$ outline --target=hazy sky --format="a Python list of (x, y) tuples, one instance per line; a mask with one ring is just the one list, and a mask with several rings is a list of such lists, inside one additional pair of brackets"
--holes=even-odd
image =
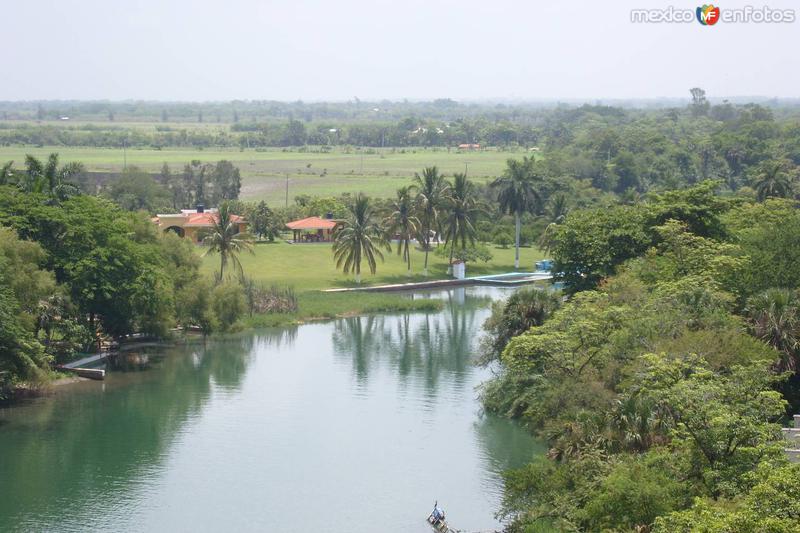
[[(708, 28), (697, 24), (632, 24), (630, 9), (672, 6), (694, 10), (700, 3), (584, 0), (554, 1), (464, 0), (452, 1), (422, 0), (3, 0), (0, 39), (0, 100), (67, 99), (227, 100), (234, 99), (320, 100), (429, 98), (480, 99), (487, 98), (552, 99), (687, 96), (687, 88), (701, 85), (710, 96), (800, 96), (800, 21), (790, 24), (719, 24)], [(800, 3), (789, 1), (763, 3), (726, 1), (718, 5), (724, 10), (747, 5), (797, 9), (800, 19)]]

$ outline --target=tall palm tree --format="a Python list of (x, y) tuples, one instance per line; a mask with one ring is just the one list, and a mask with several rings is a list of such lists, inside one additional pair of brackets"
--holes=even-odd
[(776, 368), (781, 371), (797, 369), (798, 348), (800, 348), (800, 299), (796, 293), (788, 289), (780, 288), (771, 288), (750, 298), (745, 311), (750, 318), (755, 335), (777, 349), (781, 354), (781, 360), (777, 362)]
[(417, 201), (419, 212), (420, 225), (419, 240), (424, 248), (425, 256), (423, 274), (428, 276), (428, 255), (430, 250), (431, 234), (434, 231), (441, 233), (440, 228), (439, 212), (449, 192), (449, 187), (443, 175), (439, 174), (437, 166), (423, 168), (422, 176), (415, 174), (414, 186), (417, 191)]
[(461, 249), (466, 249), (467, 243), (474, 244), (476, 235), (474, 223), (482, 211), (474, 184), (468, 180), (465, 173), (456, 173), (444, 203), (445, 211), (443, 223), (445, 230), (445, 246), (450, 245), (450, 258), (451, 264), (456, 246), (460, 243)]
[(535, 168), (535, 160), (526, 156), (522, 160), (508, 159), (507, 168), (503, 176), (499, 177), (492, 183), (492, 187), (498, 189), (498, 201), (502, 212), (515, 215), (515, 269), (519, 269), (519, 256), (521, 221), (522, 214), (533, 210), (542, 202), (542, 196), (537, 187), (538, 177)]
[(785, 198), (791, 196), (793, 176), (786, 172), (787, 164), (785, 161), (771, 161), (762, 165), (759, 173), (756, 177), (754, 182), (758, 201), (763, 201), (769, 197)]
[(376, 221), (376, 212), (367, 196), (359, 193), (352, 204), (348, 207), (349, 212), (346, 218), (335, 230), (333, 250), (337, 268), (341, 268), (345, 274), (349, 274), (351, 270), (354, 271), (356, 283), (361, 283), (361, 266), (362, 260), (366, 259), (370, 272), (375, 275), (376, 269), (376, 256), (383, 261), (383, 255), (379, 248), (391, 250), (390, 246), (381, 227)]
[(86, 171), (80, 162), (72, 162), (58, 168), (58, 153), (51, 153), (45, 163), (30, 155), (26, 155), (25, 164), (26, 168), (20, 184), (21, 188), (26, 192), (42, 193), (49, 195), (53, 203), (57, 203), (80, 193), (80, 188), (73, 181)]
[(217, 282), (221, 282), (224, 278), (224, 272), (229, 260), (233, 265), (240, 277), (243, 278), (243, 269), (239, 257), (240, 253), (245, 252), (253, 253), (253, 238), (247, 233), (239, 231), (238, 224), (234, 222), (229, 203), (223, 202), (220, 206), (213, 220), (211, 229), (207, 232), (202, 241), (208, 248), (204, 254), (220, 253), (220, 267)]
[(410, 244), (412, 239), (418, 234), (420, 226), (420, 219), (415, 215), (413, 191), (411, 187), (403, 187), (398, 189), (396, 198), (391, 202), (389, 215), (384, 220), (384, 224), (386, 231), (389, 235), (398, 235), (399, 239), (397, 250), (398, 255), (402, 255), (403, 260), (407, 262), (408, 275), (411, 275), (411, 263)]

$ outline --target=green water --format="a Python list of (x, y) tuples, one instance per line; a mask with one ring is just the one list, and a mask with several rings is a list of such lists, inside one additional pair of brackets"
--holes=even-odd
[(471, 365), (483, 321), (488, 314), (487, 300), (509, 294), (500, 290), (474, 288), (422, 295), (446, 300), (441, 313), (384, 315), (344, 319), (289, 328), (264, 330), (206, 344), (188, 344), (147, 353), (147, 360), (129, 358), (103, 382), (87, 382), (58, 388), (53, 395), (0, 411), (0, 531), (234, 531), (429, 532), (424, 520), (436, 498), (445, 509), (452, 526), (469, 530), (499, 527), (494, 517), (501, 494), (500, 471), (519, 465), (543, 450), (524, 431), (512, 423), (482, 413), (475, 389), (491, 372)]

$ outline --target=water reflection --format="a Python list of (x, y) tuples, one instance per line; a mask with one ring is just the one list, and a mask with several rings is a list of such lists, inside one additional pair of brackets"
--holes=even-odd
[(414, 378), (422, 380), (428, 393), (436, 393), (442, 375), (456, 386), (463, 386), (467, 374), (472, 370), (471, 366), (485, 313), (476, 312), (487, 307), (492, 299), (485, 294), (468, 295), (463, 287), (451, 291), (426, 294), (422, 296), (445, 299), (444, 311), (433, 313), (409, 313), (346, 318), (335, 321), (332, 337), (335, 355), (344, 360), (351, 360), (354, 373), (359, 384), (365, 387), (374, 366), (382, 364), (392, 366), (401, 382)]
[[(345, 319), (290, 328), (268, 329), (205, 343), (200, 340), (164, 348), (138, 350), (117, 359), (105, 382), (87, 382), (57, 390), (53, 396), (0, 412), (0, 530), (149, 530), (374, 531), (374, 522), (364, 519), (360, 510), (382, 518), (382, 528), (391, 531), (429, 531), (419, 513), (426, 513), (433, 498), (441, 498), (461, 528), (495, 529), (494, 513), (499, 502), (499, 471), (527, 460), (535, 450), (529, 435), (508, 421), (481, 414), (475, 388), (489, 373), (470, 364), (490, 297), (501, 293), (469, 290), (415, 295), (443, 299), (444, 310), (434, 313), (389, 314)], [(307, 511), (301, 524), (286, 512), (300, 501)]]
[[(299, 327), (295, 325), (278, 328), (271, 328), (260, 330), (253, 336), (257, 344), (261, 347), (268, 347), (277, 349), (286, 348), (291, 348), (294, 344), (298, 335)], [(247, 335), (253, 335), (248, 333)]]
[[(0, 477), (4, 489), (0, 498), (0, 529), (42, 530), (58, 522), (60, 529), (92, 529), (92, 521), (101, 510), (123, 506), (137, 485), (158, 475), (167, 450), (186, 422), (199, 415), (215, 384), (225, 388), (235, 388), (240, 384), (251, 353), (253, 338), (244, 337), (206, 345), (197, 343), (169, 348), (154, 357), (147, 353), (125, 353), (112, 363), (113, 370), (104, 382), (87, 382), (56, 389), (52, 396), (31, 401), (17, 407), (0, 410), (0, 419), (14, 430), (0, 434)], [(85, 522), (72, 524), (65, 518), (78, 515)], [(117, 373), (116, 369), (137, 370), (145, 367), (152, 371)], [(93, 506), (87, 517), (85, 506)]]
[(516, 425), (496, 416), (482, 413), (475, 422), (474, 427), (482, 453), (482, 458), (485, 462), (485, 471), (484, 486), (485, 490), (494, 492), (499, 498), (500, 494), (500, 486), (497, 482), (497, 478), (506, 470), (513, 468), (518, 468), (529, 462), (537, 455), (541, 455), (547, 451), (547, 447), (542, 443), (533, 441), (529, 434)]

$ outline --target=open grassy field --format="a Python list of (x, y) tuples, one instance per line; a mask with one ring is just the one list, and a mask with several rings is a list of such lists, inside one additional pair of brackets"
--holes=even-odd
[[(336, 269), (330, 244), (290, 244), (282, 241), (269, 244), (256, 244), (254, 255), (246, 254), (240, 256), (246, 276), (269, 285), (292, 286), (299, 293), (329, 288), (355, 286), (353, 275), (346, 275)], [(365, 264), (362, 265), (362, 285), (374, 285), (426, 280), (422, 275), (424, 256), (422, 251), (415, 249), (412, 256), (412, 268), (414, 275), (410, 277), (406, 275), (406, 265), (396, 253), (386, 254), (384, 263), (379, 261), (376, 275), (370, 275)], [(467, 264), (467, 276), (510, 272), (514, 270), (514, 248), (510, 247), (506, 249), (490, 246), (493, 259), (487, 263), (477, 262)], [(437, 256), (432, 251), (429, 255), (429, 279), (447, 278), (447, 259)], [(543, 258), (541, 251), (536, 248), (521, 248), (521, 270), (533, 271), (535, 261)], [(219, 255), (209, 255), (203, 258), (202, 270), (209, 275), (219, 268)]]
[(474, 152), (440, 149), (341, 149), (327, 153), (289, 149), (247, 150), (229, 149), (190, 150), (186, 149), (127, 149), (124, 156), (122, 149), (99, 148), (4, 146), (0, 149), (0, 162), (12, 160), (20, 167), (27, 153), (43, 159), (51, 152), (58, 152), (62, 162), (81, 161), (90, 171), (115, 172), (122, 170), (125, 157), (128, 164), (156, 173), (166, 161), (174, 171), (180, 171), (187, 162), (196, 159), (207, 162), (215, 162), (221, 159), (231, 160), (241, 169), (243, 177), (242, 198), (248, 200), (265, 200), (273, 206), (283, 205), (285, 201), (287, 174), (289, 178), (289, 203), (296, 196), (302, 194), (328, 196), (348, 192), (360, 192), (377, 197), (391, 197), (398, 187), (409, 183), (414, 174), (426, 166), (436, 165), (446, 174), (468, 170), (469, 177), (479, 182), (487, 182), (503, 172), (507, 158), (525, 155), (522, 151), (513, 152), (493, 150)]

